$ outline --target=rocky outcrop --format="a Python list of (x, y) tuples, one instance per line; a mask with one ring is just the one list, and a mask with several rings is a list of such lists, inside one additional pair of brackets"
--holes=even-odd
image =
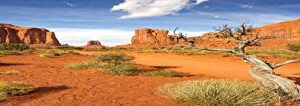
[[(143, 29), (137, 29), (133, 38), (132, 39), (132, 44), (140, 47), (167, 46), (188, 46), (190, 42), (193, 42), (196, 46), (201, 47), (209, 47), (228, 48), (232, 48), (239, 42), (234, 39), (230, 38), (227, 38), (218, 33), (211, 32), (209, 33), (203, 34), (202, 36), (185, 38), (180, 38), (177, 36), (172, 35), (168, 35), (168, 31), (166, 30), (154, 30), (145, 28)], [(262, 44), (260, 48), (266, 48), (270, 49), (277, 48), (286, 48), (288, 44), (300, 44), (300, 19), (297, 20), (287, 21), (279, 23), (268, 25), (261, 27), (256, 28), (254, 29), (254, 33), (258, 33), (259, 37), (264, 38), (264, 39), (261, 44)]]
[(145, 28), (141, 29), (137, 29), (135, 30), (135, 34), (132, 38), (132, 44), (138, 46), (146, 47), (163, 46), (176, 46), (187, 45), (188, 43), (188, 39), (186, 38), (180, 38), (177, 36), (172, 35), (168, 35), (169, 31), (167, 30), (160, 30), (156, 29), (156, 30)]
[(95, 40), (91, 40), (93, 41), (90, 41), (87, 43), (88, 44), (83, 47), (87, 48), (104, 48), (104, 46), (100, 43), (102, 42)]
[[(265, 48), (269, 49), (278, 48), (286, 48), (288, 44), (300, 44), (300, 19), (297, 20), (287, 21), (279, 23), (264, 26), (260, 27), (254, 29), (254, 33), (258, 34), (260, 38), (263, 38), (260, 49), (261, 48)], [(220, 34), (211, 32), (203, 35), (204, 36), (197, 37), (196, 44), (202, 47), (233, 47), (237, 42), (236, 40), (228, 38), (223, 38)]]
[(49, 30), (41, 28), (35, 28), (21, 27), (9, 24), (0, 24), (0, 43), (20, 43), (28, 45), (46, 45), (59, 46), (60, 44), (54, 33), (55, 32), (50, 32)]
[(164, 45), (168, 45), (170, 41), (169, 41), (170, 39), (168, 35), (168, 31), (166, 30), (154, 30), (145, 28), (143, 29), (137, 29), (135, 30), (135, 34), (132, 39), (132, 44), (134, 45), (138, 45), (153, 46)]

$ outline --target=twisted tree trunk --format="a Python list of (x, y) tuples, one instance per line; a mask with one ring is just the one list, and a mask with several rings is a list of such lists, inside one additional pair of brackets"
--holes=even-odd
[(249, 75), (257, 82), (264, 87), (268, 88), (272, 90), (280, 96), (282, 100), (299, 100), (300, 98), (300, 93), (299, 86), (294, 83), (288, 79), (278, 76), (274, 73), (274, 69), (273, 68), (270, 64), (256, 58), (256, 57), (248, 55), (244, 56), (244, 58), (253, 65), (249, 71)]
[(269, 89), (273, 91), (278, 94), (281, 98), (281, 100), (300, 100), (300, 87), (290, 80), (279, 76), (275, 74), (274, 69), (278, 68), (278, 67), (293, 63), (300, 62), (300, 59), (294, 60), (289, 60), (284, 62), (273, 64), (267, 62), (257, 58), (256, 56), (250, 55), (246, 53), (245, 52), (245, 48), (248, 46), (255, 45), (256, 40), (246, 40), (248, 41), (241, 42), (239, 46), (233, 49), (220, 49), (206, 48), (205, 50), (221, 51), (228, 52), (241, 56), (247, 63), (251, 63), (252, 65), (251, 69), (249, 71), (249, 75), (257, 82), (264, 87)]
[(272, 90), (280, 96), (282, 100), (300, 100), (300, 87), (296, 84), (290, 80), (279, 76), (275, 74), (274, 69), (275, 69), (282, 66), (293, 63), (300, 62), (300, 59), (293, 60), (289, 60), (284, 62), (273, 64), (269, 63), (258, 58), (252, 55), (250, 55), (245, 52), (245, 48), (251, 46), (260, 46), (260, 40), (262, 40), (258, 38), (258, 34), (251, 40), (244, 40), (243, 37), (249, 35), (253, 35), (252, 32), (252, 26), (249, 26), (245, 24), (240, 25), (242, 26), (235, 28), (231, 28), (227, 26), (229, 25), (224, 25), (223, 28), (222, 28), (217, 31), (227, 37), (233, 38), (238, 41), (239, 41), (239, 43), (235, 48), (231, 49), (220, 49), (206, 48), (205, 50), (221, 51), (228, 52), (238, 55), (243, 58), (245, 62), (251, 63), (252, 65), (251, 69), (249, 71), (249, 75), (256, 81), (264, 87), (268, 88)]

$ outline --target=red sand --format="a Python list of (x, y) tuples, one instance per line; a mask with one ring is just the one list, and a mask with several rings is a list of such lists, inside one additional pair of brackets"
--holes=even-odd
[[(59, 105), (101, 105), (105, 106), (126, 105), (131, 105), (141, 106), (145, 105), (150, 106), (167, 106), (174, 105), (174, 102), (170, 99), (159, 96), (155, 94), (158, 87), (166, 83), (171, 83), (180, 81), (197, 79), (220, 78), (235, 79), (250, 80), (247, 73), (250, 67), (250, 66), (242, 62), (239, 58), (235, 57), (207, 56), (192, 56), (169, 54), (137, 53), (130, 53), (128, 54), (137, 56), (135, 62), (139, 64), (154, 66), (159, 66), (178, 71), (191, 73), (197, 75), (192, 77), (172, 78), (135, 76), (131, 77), (120, 77), (103, 74), (94, 69), (92, 69), (85, 71), (69, 71), (62, 67), (66, 64), (88, 59), (84, 56), (70, 55), (51, 59), (47, 58), (43, 58), (36, 55), (32, 55), (10, 56), (0, 57), (1, 62), (5, 64), (0, 65), (0, 72), (10, 71), (14, 70), (18, 72), (16, 75), (0, 75), (0, 80), (21, 81), (31, 84), (40, 88), (31, 94), (25, 96), (13, 97), (1, 103), (0, 105), (21, 105), (36, 106)], [(282, 75), (292, 77), (298, 81), (300, 63), (296, 63), (280, 68), (277, 72)]]

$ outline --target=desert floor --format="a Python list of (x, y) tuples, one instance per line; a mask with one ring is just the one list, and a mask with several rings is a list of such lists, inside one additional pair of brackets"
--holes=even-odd
[[(77, 55), (67, 55), (56, 58), (45, 58), (41, 57), (36, 54), (26, 54), (18, 56), (6, 56), (0, 57), (1, 63), (0, 72), (9, 71), (15, 71), (18, 73), (10, 75), (0, 75), (0, 80), (17, 81), (25, 82), (33, 85), (38, 88), (36, 91), (28, 95), (9, 98), (9, 99), (0, 103), (0, 105), (21, 105), (36, 106), (59, 105), (71, 105), (80, 106), (87, 105), (118, 106), (123, 105), (154, 106), (167, 106), (174, 105), (174, 102), (170, 99), (157, 95), (156, 90), (159, 86), (168, 83), (172, 83), (186, 80), (207, 79), (238, 79), (252, 81), (246, 72), (250, 69), (250, 65), (245, 64), (239, 57), (225, 57), (213, 55), (182, 55), (158, 53), (143, 53), (129, 52), (128, 54), (137, 57), (134, 61), (138, 64), (146, 65), (156, 67), (194, 74), (194, 76), (186, 77), (174, 77), (176, 78), (160, 77), (132, 76), (114, 76), (102, 73), (97, 69), (93, 69), (78, 71), (73, 71), (64, 69), (64, 65), (75, 62), (86, 61), (89, 56)], [(285, 66), (277, 70), (276, 73), (296, 81), (300, 81), (300, 63)], [(280, 60), (274, 59), (270, 60), (275, 62)]]

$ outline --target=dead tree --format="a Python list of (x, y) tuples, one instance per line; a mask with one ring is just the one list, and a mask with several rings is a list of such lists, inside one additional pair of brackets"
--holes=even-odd
[(173, 31), (174, 36), (178, 36), (179, 39), (186, 39), (186, 35), (185, 37), (184, 34), (181, 32), (177, 33), (179, 34), (175, 33), (179, 30), (179, 27), (175, 27), (175, 29)]
[[(254, 38), (253, 36), (254, 36), (252, 28), (252, 26), (247, 26), (246, 24), (242, 24), (241, 26), (234, 29), (235, 28), (229, 28), (228, 25), (224, 25), (218, 32), (219, 33), (230, 38), (232, 38), (238, 41), (239, 43), (234, 48), (230, 49), (221, 49), (207, 48), (207, 50), (219, 51), (223, 51), (232, 53), (237, 55), (243, 58), (244, 61), (251, 64), (252, 66), (250, 70), (249, 71), (249, 75), (259, 84), (266, 88), (270, 89), (276, 93), (281, 97), (281, 100), (300, 100), (300, 87), (289, 79), (281, 77), (275, 74), (275, 69), (282, 66), (293, 63), (300, 62), (300, 59), (290, 60), (283, 62), (275, 63), (271, 63), (264, 60), (260, 59), (253, 55), (246, 53), (245, 49), (250, 46), (259, 46), (262, 39), (259, 38), (257, 33)], [(252, 38), (244, 38), (245, 36), (249, 36), (252, 35)]]

